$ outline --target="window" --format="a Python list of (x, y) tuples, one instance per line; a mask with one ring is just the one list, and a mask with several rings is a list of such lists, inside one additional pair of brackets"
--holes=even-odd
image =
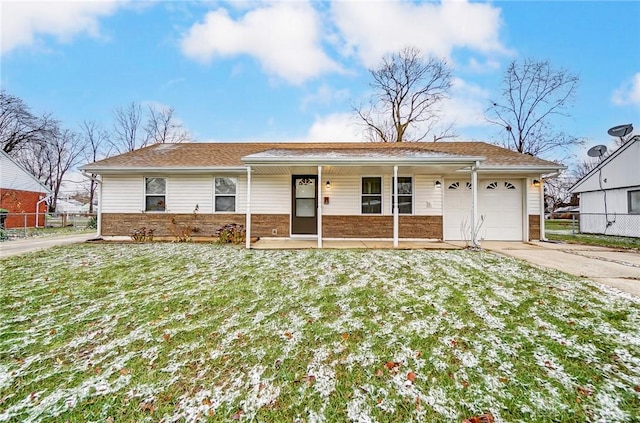
[(636, 190), (638, 191), (628, 191), (628, 207), (629, 213), (640, 213), (640, 190)]
[(362, 214), (382, 214), (382, 177), (362, 177), (362, 187), (361, 208)]
[[(399, 214), (412, 214), (413, 210), (412, 203), (412, 177), (398, 177), (398, 195), (399, 201), (398, 210)], [(393, 208), (392, 211), (393, 214)]]
[(214, 196), (215, 212), (236, 212), (236, 196), (237, 180), (236, 178), (222, 177), (215, 177), (214, 182), (215, 192)]
[(166, 179), (164, 178), (152, 177), (154, 178), (145, 178), (145, 211), (166, 211)]
[(504, 184), (505, 189), (510, 190), (516, 190), (516, 186), (511, 183), (507, 181), (505, 181)]
[(492, 182), (488, 184), (486, 188), (488, 190), (492, 190), (497, 189), (498, 185), (498, 182)]

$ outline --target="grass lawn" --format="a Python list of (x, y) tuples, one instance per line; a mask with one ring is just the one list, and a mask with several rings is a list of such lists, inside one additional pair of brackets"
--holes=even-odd
[(0, 260), (0, 421), (113, 422), (145, 421), (384, 422), (431, 421), (454, 422), (488, 413), (498, 422), (627, 422), (640, 420), (640, 300), (558, 272), (540, 270), (522, 262), (485, 252), (461, 251), (321, 250), (257, 251), (207, 244), (78, 245)]
[(590, 245), (614, 248), (636, 249), (640, 249), (640, 238), (623, 237), (619, 236), (590, 234), (570, 234), (547, 232), (546, 235), (547, 239), (552, 240), (578, 244)]

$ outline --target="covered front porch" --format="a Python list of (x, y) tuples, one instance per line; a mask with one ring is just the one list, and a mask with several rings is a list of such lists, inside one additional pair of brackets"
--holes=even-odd
[[(433, 248), (434, 240), (443, 239), (442, 231), (443, 223), (442, 190), (443, 178), (452, 175), (464, 175), (471, 182), (473, 199), (468, 210), (471, 233), (475, 233), (472, 226), (478, 221), (477, 178), (478, 168), (484, 157), (442, 153), (407, 148), (375, 153), (362, 149), (352, 150), (317, 149), (304, 151), (283, 149), (271, 150), (243, 157), (247, 172), (246, 199), (246, 248), (258, 248), (262, 245), (281, 245), (285, 248), (319, 248)], [(265, 213), (265, 194), (270, 200), (279, 202), (288, 217), (288, 229), (284, 237), (282, 227), (272, 229), (275, 238), (251, 244), (253, 215)], [(471, 245), (477, 245), (477, 239), (470, 237)], [(264, 233), (265, 225), (261, 222), (260, 233)]]

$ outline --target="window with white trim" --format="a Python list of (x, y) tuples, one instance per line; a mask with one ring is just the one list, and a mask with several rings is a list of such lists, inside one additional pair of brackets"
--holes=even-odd
[[(398, 207), (398, 214), (412, 214), (413, 212), (412, 177), (408, 177), (398, 176), (398, 200), (399, 198)], [(392, 214), (393, 212), (393, 204), (392, 206)], [(396, 191), (392, 191), (393, 194)], [(395, 204), (395, 200), (393, 203)]]
[(237, 178), (223, 177), (214, 177), (214, 198), (215, 212), (236, 212)]
[(362, 177), (361, 204), (361, 210), (362, 214), (382, 214), (382, 177)]
[(629, 213), (638, 214), (640, 214), (640, 190), (636, 190), (638, 191), (628, 191), (628, 209)]
[(158, 177), (145, 177), (145, 211), (158, 212), (166, 211), (166, 179)]

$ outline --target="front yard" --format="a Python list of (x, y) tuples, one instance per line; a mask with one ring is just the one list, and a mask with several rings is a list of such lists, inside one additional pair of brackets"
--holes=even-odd
[(561, 273), (536, 269), (520, 261), (485, 252), (457, 251), (324, 250), (260, 251), (191, 244), (96, 245), (60, 248), (0, 261), (0, 421), (151, 421), (234, 421), (321, 422), (456, 421), (489, 414), (498, 422), (640, 421), (640, 300)]

